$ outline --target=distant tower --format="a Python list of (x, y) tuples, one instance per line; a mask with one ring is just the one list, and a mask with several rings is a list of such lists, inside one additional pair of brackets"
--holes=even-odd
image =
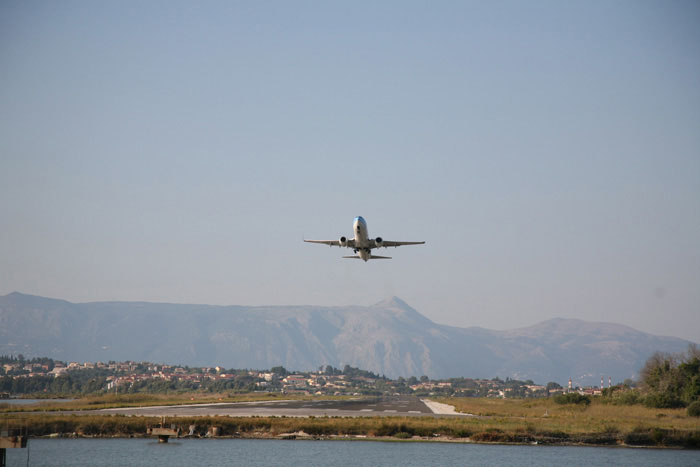
[(611, 388), (611, 377), (609, 377), (608, 388)]
[(604, 378), (602, 375), (601, 378), (600, 389), (603, 390), (604, 388)]
[(570, 377), (568, 384), (568, 391), (571, 392), (573, 388), (572, 384), (572, 380)]

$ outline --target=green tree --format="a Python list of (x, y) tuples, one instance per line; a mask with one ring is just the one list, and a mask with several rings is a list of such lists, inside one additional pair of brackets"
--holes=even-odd
[(591, 402), (591, 397), (574, 392), (571, 393), (561, 394), (554, 396), (554, 401), (559, 404), (577, 404), (584, 405), (588, 406)]
[(686, 406), (695, 401), (700, 399), (700, 352), (696, 345), (690, 345), (686, 354), (669, 354), (657, 352), (648, 359), (641, 371), (641, 385), (646, 395), (645, 404), (651, 407), (665, 408)]
[(687, 411), (687, 412), (689, 416), (700, 417), (700, 401), (694, 401), (688, 406)]
[(276, 366), (272, 368), (271, 367), (270, 372), (280, 376), (286, 376), (289, 374), (285, 367), (283, 366)]

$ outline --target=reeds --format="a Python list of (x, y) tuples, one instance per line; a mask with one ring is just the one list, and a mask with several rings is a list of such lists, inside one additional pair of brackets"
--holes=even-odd
[[(285, 434), (303, 432), (312, 437), (327, 439), (359, 436), (384, 439), (458, 440), (477, 442), (563, 444), (670, 446), (700, 448), (700, 421), (695, 417), (688, 416), (683, 409), (652, 409), (639, 405), (630, 406), (607, 404), (595, 397), (589, 406), (573, 404), (559, 405), (548, 399), (505, 400), (501, 399), (453, 398), (439, 401), (457, 406), (458, 410), (476, 415), (469, 417), (332, 417), (169, 417), (166, 423), (180, 425), (182, 433), (189, 433), (189, 427), (194, 424), (194, 436), (204, 436), (212, 426), (218, 427), (222, 436), (237, 437), (277, 437)], [(81, 436), (144, 436), (148, 427), (161, 422), (158, 418), (88, 414), (82, 415), (68, 415), (57, 412), (0, 414), (0, 424), (12, 424), (25, 427), (31, 436), (45, 436), (58, 433)], [(123, 403), (135, 403), (144, 402), (131, 400)]]

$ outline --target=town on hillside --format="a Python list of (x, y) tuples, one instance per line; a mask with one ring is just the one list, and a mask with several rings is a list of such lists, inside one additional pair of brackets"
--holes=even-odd
[[(546, 397), (567, 392), (577, 392), (581, 394), (598, 395), (603, 391), (603, 379), (600, 387), (574, 387), (570, 379), (567, 388), (555, 382), (549, 382), (545, 385), (537, 384), (530, 380), (522, 381), (509, 378), (476, 379), (463, 377), (438, 380), (432, 380), (425, 376), (392, 379), (347, 365), (341, 370), (329, 365), (319, 367), (315, 372), (291, 372), (279, 365), (268, 370), (230, 369), (219, 367), (193, 367), (130, 361), (122, 362), (64, 362), (47, 358), (26, 359), (20, 356), (0, 356), (0, 397), (13, 397), (26, 394), (48, 393), (53, 394), (88, 394), (104, 392), (125, 393), (161, 393), (181, 391), (230, 392), (277, 392), (286, 394), (375, 396), (398, 394), (412, 394), (420, 396), (486, 397), (495, 398), (527, 398)], [(613, 382), (608, 378), (608, 388)]]

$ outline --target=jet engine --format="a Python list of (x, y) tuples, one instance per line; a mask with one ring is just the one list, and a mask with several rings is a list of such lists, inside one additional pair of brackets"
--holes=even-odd
[(382, 247), (383, 245), (383, 239), (380, 237), (376, 237), (375, 242), (376, 247)]
[(345, 236), (341, 236), (339, 240), (339, 245), (342, 247), (346, 247), (347, 245), (347, 238)]

